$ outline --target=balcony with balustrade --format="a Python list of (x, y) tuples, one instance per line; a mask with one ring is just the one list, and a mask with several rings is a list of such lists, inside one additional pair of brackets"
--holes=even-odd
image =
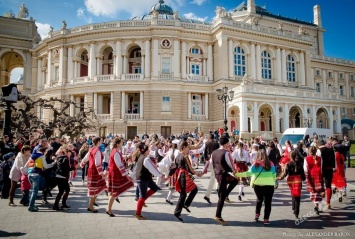
[(115, 80), (115, 75), (109, 74), (111, 75), (98, 75), (94, 76), (94, 81), (111, 81)]
[(96, 114), (96, 118), (100, 121), (105, 121), (112, 120), (111, 114)]
[(122, 74), (121, 80), (139, 81), (143, 81), (144, 79), (144, 74)]
[(194, 75), (188, 75), (186, 78), (188, 82), (207, 82), (209, 81), (208, 76)]
[(128, 120), (139, 120), (140, 118), (140, 114), (138, 113), (126, 113), (125, 116), (127, 119)]
[(159, 75), (159, 79), (162, 80), (173, 80), (174, 78), (173, 73), (160, 73)]
[(191, 117), (192, 120), (197, 121), (205, 121), (206, 120), (206, 116), (204, 115), (202, 115), (192, 114)]

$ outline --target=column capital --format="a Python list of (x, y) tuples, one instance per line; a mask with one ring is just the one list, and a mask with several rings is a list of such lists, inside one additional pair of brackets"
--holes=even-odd
[(117, 43), (121, 43), (123, 41), (121, 39), (118, 39), (114, 40), (115, 45)]
[(97, 41), (90, 41), (89, 44), (90, 45), (94, 44), (95, 46), (96, 42)]
[(150, 41), (152, 38), (144, 38), (143, 41), (144, 42)]

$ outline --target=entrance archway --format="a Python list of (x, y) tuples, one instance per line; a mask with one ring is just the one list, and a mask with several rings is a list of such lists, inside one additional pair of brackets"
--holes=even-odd
[(317, 128), (330, 128), (329, 126), (328, 117), (328, 113), (326, 109), (324, 108), (320, 108), (317, 110), (316, 117), (316, 122)]
[(0, 74), (1, 72), (0, 79), (0, 86), (6, 85), (10, 83), (11, 75), (12, 71), (16, 68), (20, 67), (24, 68), (24, 60), (22, 56), (19, 53), (15, 52), (6, 52), (1, 56), (0, 61), (1, 59), (0, 66)]
[(259, 109), (259, 117), (260, 131), (272, 131), (273, 129), (272, 117), (273, 111), (271, 106), (267, 104), (263, 104)]
[(302, 110), (297, 106), (293, 106), (292, 108), (291, 106), (289, 113), (289, 117), (290, 127), (293, 128), (298, 128), (303, 127), (302, 124), (302, 119), (303, 115), (302, 114)]
[(233, 106), (228, 109), (228, 122), (230, 122), (229, 129), (232, 133), (234, 129), (240, 130), (240, 112), (238, 107), (237, 106)]

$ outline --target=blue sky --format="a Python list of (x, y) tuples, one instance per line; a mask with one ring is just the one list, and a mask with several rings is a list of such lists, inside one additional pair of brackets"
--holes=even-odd
[[(44, 37), (48, 32), (49, 26), (53, 26), (54, 30), (58, 30), (62, 25), (62, 20), (66, 20), (68, 28), (76, 27), (87, 24), (130, 19), (135, 16), (140, 16), (149, 12), (151, 6), (158, 2), (158, 0), (49, 0), (0, 0), (0, 14), (10, 11), (17, 14), (20, 5), (24, 2), (29, 11), (30, 16), (36, 19), (37, 24), (40, 34)], [(353, 46), (355, 37), (355, 31), (353, 15), (353, 9), (355, 9), (355, 0), (340, 0), (336, 1), (330, 0), (256, 0), (256, 5), (265, 6), (269, 12), (292, 18), (296, 18), (300, 20), (313, 21), (313, 6), (317, 4), (321, 6), (323, 26), (326, 30), (324, 35), (325, 53), (326, 56), (355, 60), (355, 47)], [(243, 0), (165, 0), (166, 4), (170, 5), (173, 9), (178, 11), (180, 16), (184, 15), (190, 17), (203, 19), (210, 21), (214, 16), (216, 6), (223, 6), (228, 10), (232, 10), (240, 4)]]

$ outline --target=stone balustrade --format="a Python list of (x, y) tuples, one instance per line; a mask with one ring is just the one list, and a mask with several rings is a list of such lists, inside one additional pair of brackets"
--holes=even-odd
[(191, 117), (192, 120), (198, 121), (202, 121), (206, 120), (206, 119), (205, 115), (202, 115), (192, 114)]
[(97, 119), (101, 121), (110, 120), (111, 120), (111, 114), (96, 114)]
[(192, 75), (188, 75), (187, 77), (187, 81), (192, 82), (208, 82), (208, 76)]
[(122, 74), (121, 80), (144, 80), (144, 74)]
[(135, 114), (132, 114), (126, 113), (125, 116), (127, 119), (128, 120), (139, 120), (140, 118), (140, 114), (139, 113)]

